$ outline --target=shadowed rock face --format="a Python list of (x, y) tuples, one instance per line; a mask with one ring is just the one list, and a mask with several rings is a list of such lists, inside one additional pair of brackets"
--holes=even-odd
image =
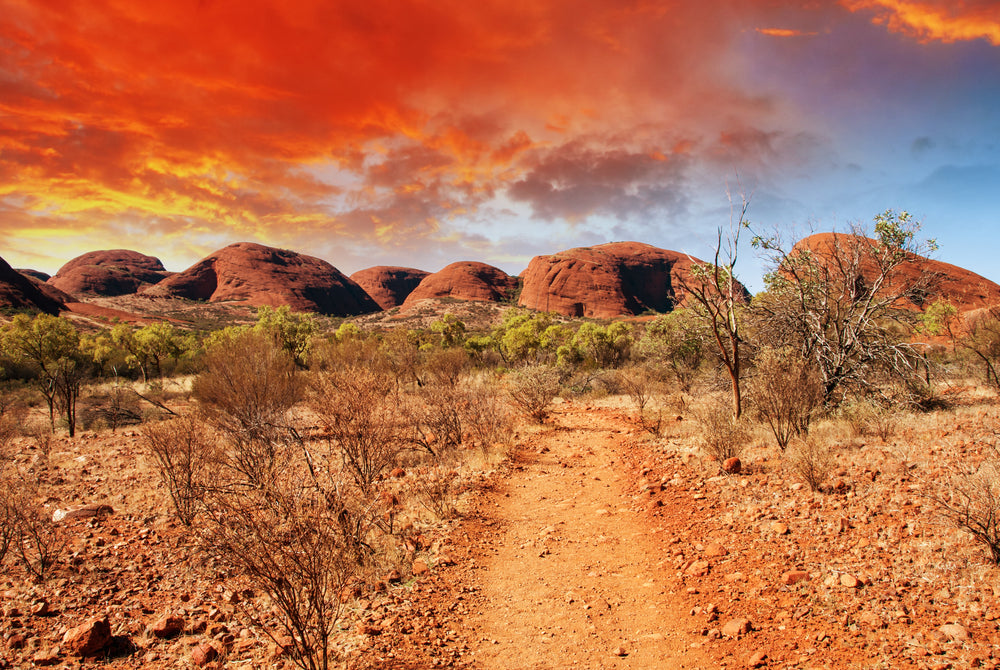
[(516, 291), (519, 278), (510, 276), (500, 269), (483, 263), (465, 261), (450, 264), (438, 272), (426, 276), (404, 301), (405, 308), (423, 299), (450, 297), (455, 299), (500, 302), (511, 299)]
[(69, 261), (47, 282), (60, 290), (72, 295), (87, 294), (107, 297), (132, 294), (146, 286), (158, 283), (170, 274), (165, 269), (159, 259), (133, 251), (121, 249), (89, 252)]
[[(1000, 285), (966, 269), (947, 263), (912, 254), (898, 269), (899, 280), (910, 285), (922, 274), (926, 276), (926, 290), (919, 295), (910, 297), (905, 307), (922, 310), (940, 299), (951, 303), (960, 313), (1000, 304)], [(837, 233), (819, 233), (807, 237), (796, 243), (790, 253), (795, 254), (809, 249), (821, 261), (828, 258), (831, 262), (836, 249), (843, 249), (853, 243), (857, 236)], [(874, 270), (863, 270), (862, 274), (866, 276)]]
[(35, 309), (55, 315), (65, 306), (61, 302), (46, 295), (34, 284), (32, 280), (15, 270), (4, 260), (0, 257), (0, 306), (18, 309)]
[(354, 273), (349, 277), (368, 293), (384, 311), (401, 305), (411, 293), (429, 273), (421, 270), (411, 268), (387, 266), (375, 266)]
[(47, 281), (50, 277), (52, 276), (44, 272), (32, 269), (17, 268), (17, 272), (28, 277), (37, 279), (43, 282)]
[(523, 286), (519, 301), (520, 306), (578, 317), (605, 318), (639, 314), (645, 311), (668, 312), (678, 306), (684, 306), (684, 293), (678, 279), (688, 275), (692, 264), (702, 262), (683, 254), (636, 242), (615, 242), (592, 247), (576, 248), (550, 255), (536, 256), (522, 274)]
[(144, 290), (145, 294), (215, 302), (240, 301), (255, 306), (288, 306), (295, 311), (315, 312), (333, 316), (348, 316), (380, 311), (377, 303), (356, 283), (345, 276), (326, 261), (294, 252), (251, 243), (237, 243), (219, 250), (186, 270)]

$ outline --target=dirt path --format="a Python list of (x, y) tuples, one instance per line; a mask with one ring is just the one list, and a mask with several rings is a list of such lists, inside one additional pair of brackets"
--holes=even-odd
[(668, 590), (665, 568), (643, 518), (632, 509), (628, 486), (615, 466), (615, 446), (620, 437), (620, 419), (616, 424), (598, 414), (570, 408), (555, 414), (555, 425), (536, 436), (536, 456), (506, 482), (505, 492), (494, 495), (481, 510), (485, 524), (492, 527), (472, 579), (478, 598), (465, 623), (472, 665), (483, 668), (646, 668), (653, 667), (694, 668), (711, 666), (685, 643), (679, 628), (684, 624)]

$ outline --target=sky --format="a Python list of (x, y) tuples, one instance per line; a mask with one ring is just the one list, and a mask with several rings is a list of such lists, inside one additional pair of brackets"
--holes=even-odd
[[(1000, 4), (994, 0), (698, 0), (153, 0), (0, 0), (0, 255), (14, 266), (54, 272), (70, 258), (96, 249), (127, 248), (156, 256), (176, 272), (233, 241), (252, 241), (318, 256), (347, 273), (375, 265), (401, 265), (435, 271), (456, 260), (484, 261), (518, 274), (536, 254), (631, 239), (710, 259), (719, 229), (730, 230), (732, 206), (748, 199), (751, 225), (793, 241), (813, 231), (842, 230), (888, 209), (910, 211), (940, 248), (935, 256), (1000, 282), (994, 239), (1000, 228)], [(755, 291), (763, 268), (744, 236), (738, 252), (740, 277)]]

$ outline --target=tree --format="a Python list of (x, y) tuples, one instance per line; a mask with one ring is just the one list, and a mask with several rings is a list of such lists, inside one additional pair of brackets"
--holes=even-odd
[(163, 375), (163, 361), (169, 358), (178, 359), (191, 344), (185, 342), (185, 337), (170, 324), (165, 322), (157, 322), (137, 329), (129, 324), (118, 324), (111, 329), (111, 340), (126, 352), (126, 361), (138, 366), (144, 382), (148, 382), (151, 372), (158, 379)]
[(736, 279), (734, 271), (738, 256), (739, 241), (742, 230), (750, 225), (746, 217), (750, 201), (743, 196), (738, 216), (734, 222), (735, 208), (732, 201), (729, 234), (725, 236), (721, 226), (717, 231), (717, 240), (712, 263), (692, 263), (689, 277), (682, 277), (679, 282), (685, 294), (693, 300), (695, 312), (707, 326), (717, 346), (721, 360), (730, 377), (734, 418), (739, 419), (743, 412), (741, 381), (742, 368), (741, 347), (743, 343), (740, 310), (747, 301), (747, 295), (742, 285)]
[(690, 393), (697, 375), (706, 357), (706, 344), (710, 336), (705, 323), (692, 309), (681, 308), (657, 317), (647, 325), (644, 333), (637, 345), (637, 351), (640, 356), (651, 360), (665, 363), (672, 376), (683, 392)]
[(830, 403), (845, 385), (871, 389), (874, 370), (881, 370), (897, 378), (912, 379), (925, 363), (917, 348), (901, 337), (899, 325), (908, 333), (918, 317), (918, 309), (932, 292), (934, 277), (913, 262), (937, 247), (933, 240), (918, 242), (915, 234), (921, 227), (908, 213), (889, 210), (875, 217), (874, 237), (868, 237), (864, 229), (856, 225), (846, 234), (835, 233), (786, 250), (778, 237), (755, 236), (752, 243), (769, 257), (774, 270), (765, 277), (766, 290), (754, 303), (760, 331), (778, 339), (770, 345), (796, 348), (802, 358), (813, 363), (822, 377), (825, 401)]
[(301, 368), (305, 367), (312, 342), (312, 338), (316, 330), (315, 318), (310, 314), (292, 312), (286, 304), (274, 309), (267, 306), (260, 307), (258, 311), (258, 320), (254, 330), (272, 337), (280, 347), (291, 355), (296, 365)]
[[(626, 361), (634, 339), (631, 325), (619, 321), (603, 326), (590, 322), (583, 323), (572, 338), (570, 345), (576, 354), (573, 358), (577, 359), (580, 363), (598, 368), (607, 368), (618, 367)], [(564, 350), (560, 347), (561, 361), (566, 359)]]
[(64, 412), (70, 437), (75, 435), (76, 406), (83, 380), (88, 373), (87, 360), (81, 348), (80, 334), (68, 320), (42, 313), (33, 318), (21, 313), (5, 328), (3, 340), (6, 349), (23, 361), (37, 368), (36, 384), (43, 395), (48, 406), (50, 422), (53, 432), (55, 425), (55, 411), (57, 403)]

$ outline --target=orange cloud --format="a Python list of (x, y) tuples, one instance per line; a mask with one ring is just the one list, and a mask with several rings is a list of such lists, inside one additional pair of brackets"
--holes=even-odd
[(757, 28), (756, 31), (761, 34), (774, 37), (790, 37), (815, 36), (820, 33), (813, 31), (803, 31), (790, 29), (774, 28)]
[(411, 244), (452, 236), (446, 227), (459, 216), (471, 216), (503, 193), (542, 216), (577, 218), (594, 212), (626, 217), (684, 203), (684, 169), (703, 152), (720, 161), (718, 136), (757, 127), (774, 109), (760, 94), (742, 92), (725, 45), (742, 31), (748, 13), (767, 21), (775, 0), (713, 0), (704, 4), (642, 0), (542, 0), (526, 4), (501, 0), (366, 0), (147, 0), (0, 1), (0, 247), (22, 249), (47, 235), (91, 248), (103, 245), (170, 248), (176, 256), (236, 238), (299, 245), (310, 240), (336, 249), (338, 236), (365, 244)]
[(946, 43), (984, 39), (996, 46), (1000, 46), (1000, 6), (993, 0), (941, 0), (937, 1), (919, 0), (842, 0), (842, 4), (852, 11), (874, 11), (873, 22), (884, 25), (891, 31), (914, 36), (923, 41), (940, 41)]

